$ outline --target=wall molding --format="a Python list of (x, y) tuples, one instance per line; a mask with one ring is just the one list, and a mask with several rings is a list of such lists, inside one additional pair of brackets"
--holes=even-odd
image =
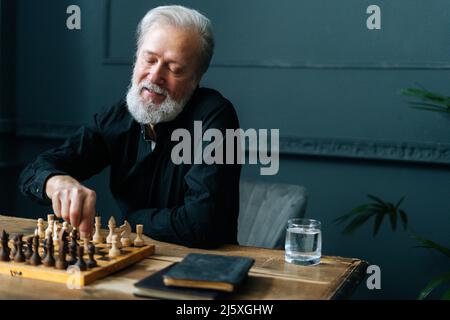
[[(221, 60), (211, 63), (210, 68), (236, 68), (259, 69), (307, 69), (330, 70), (450, 70), (450, 64), (447, 62), (433, 62), (405, 63), (380, 62), (374, 63), (370, 62), (362, 63), (339, 62), (316, 63), (308, 61), (289, 61), (279, 60), (275, 61), (253, 60)], [(112, 0), (105, 0), (105, 10), (103, 14), (104, 27), (103, 48), (104, 55), (102, 60), (104, 65), (113, 65), (132, 66), (134, 62), (134, 56), (126, 57), (114, 56), (111, 51), (110, 44), (111, 46)]]
[[(287, 136), (280, 136), (280, 155), (297, 156), (308, 156), (328, 158), (335, 158), (352, 159), (364, 161), (372, 160), (381, 161), (392, 161), (408, 163), (416, 163), (446, 165), (450, 165), (450, 143), (425, 143), (410, 141), (398, 141), (344, 138), (322, 137)], [(16, 133), (19, 138), (52, 139), (64, 139), (76, 132), (81, 125), (71, 124), (65, 124), (49, 122), (42, 122), (38, 123), (17, 123)]]

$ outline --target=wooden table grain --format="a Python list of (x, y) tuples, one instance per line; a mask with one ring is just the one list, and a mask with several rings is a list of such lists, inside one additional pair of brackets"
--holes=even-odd
[[(0, 274), (0, 299), (140, 299), (133, 295), (135, 282), (175, 262), (179, 261), (188, 253), (194, 252), (201, 253), (208, 253), (251, 257), (255, 259), (255, 265), (251, 268), (248, 281), (230, 299), (267, 300), (291, 300), (342, 299), (349, 298), (359, 283), (365, 278), (367, 263), (359, 259), (327, 256), (323, 256), (319, 265), (313, 266), (302, 266), (286, 263), (284, 259), (284, 251), (260, 248), (231, 245), (227, 245), (214, 250), (194, 249), (172, 244), (161, 242), (145, 237), (145, 241), (156, 245), (156, 253), (132, 266), (97, 281), (80, 289), (69, 289), (66, 285), (38, 280), (13, 277)], [(17, 233), (32, 234), (36, 225), (35, 220), (4, 216), (0, 215), (0, 233), (4, 229), (9, 233)]]

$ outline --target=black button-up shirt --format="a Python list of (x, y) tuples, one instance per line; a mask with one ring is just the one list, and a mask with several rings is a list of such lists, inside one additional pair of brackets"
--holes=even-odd
[[(239, 181), (241, 165), (235, 164), (174, 164), (171, 158), (172, 148), (180, 142), (171, 140), (171, 133), (178, 128), (186, 128), (194, 141), (194, 121), (202, 121), (203, 132), (208, 129), (215, 128), (221, 131), (225, 139), (225, 129), (239, 129), (238, 119), (233, 105), (216, 91), (204, 88), (197, 88), (189, 102), (175, 120), (155, 125), (156, 139), (153, 143), (146, 136), (142, 126), (137, 123), (128, 112), (125, 99), (106, 111), (95, 115), (93, 125), (82, 127), (61, 146), (41, 154), (36, 161), (25, 168), (20, 177), (20, 188), (23, 193), (44, 204), (51, 204), (45, 193), (45, 183), (49, 177), (60, 174), (69, 175), (80, 181), (88, 179), (110, 165), (110, 189), (124, 216), (131, 224), (144, 224), (144, 233), (157, 240), (171, 242), (193, 247), (213, 247), (221, 244), (237, 242), (237, 222), (239, 207)], [(224, 163), (226, 158), (225, 146), (223, 152)], [(203, 149), (210, 143), (203, 142)], [(239, 146), (235, 145), (234, 155)]]

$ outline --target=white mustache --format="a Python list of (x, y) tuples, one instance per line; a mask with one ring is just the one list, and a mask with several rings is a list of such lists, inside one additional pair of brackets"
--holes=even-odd
[(160, 87), (159, 86), (147, 81), (144, 81), (140, 83), (138, 87), (140, 93), (145, 87), (145, 89), (150, 90), (158, 94), (161, 94), (167, 96), (168, 94), (167, 90), (164, 89)]

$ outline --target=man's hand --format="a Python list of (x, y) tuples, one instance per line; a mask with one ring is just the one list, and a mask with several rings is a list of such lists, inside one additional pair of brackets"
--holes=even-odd
[(81, 237), (83, 237), (91, 235), (93, 227), (93, 222), (95, 214), (96, 194), (94, 191), (85, 187), (72, 177), (63, 175), (57, 175), (48, 179), (46, 183), (45, 189), (47, 196), (51, 199), (54, 212), (57, 217), (62, 218), (73, 226), (79, 229)]

